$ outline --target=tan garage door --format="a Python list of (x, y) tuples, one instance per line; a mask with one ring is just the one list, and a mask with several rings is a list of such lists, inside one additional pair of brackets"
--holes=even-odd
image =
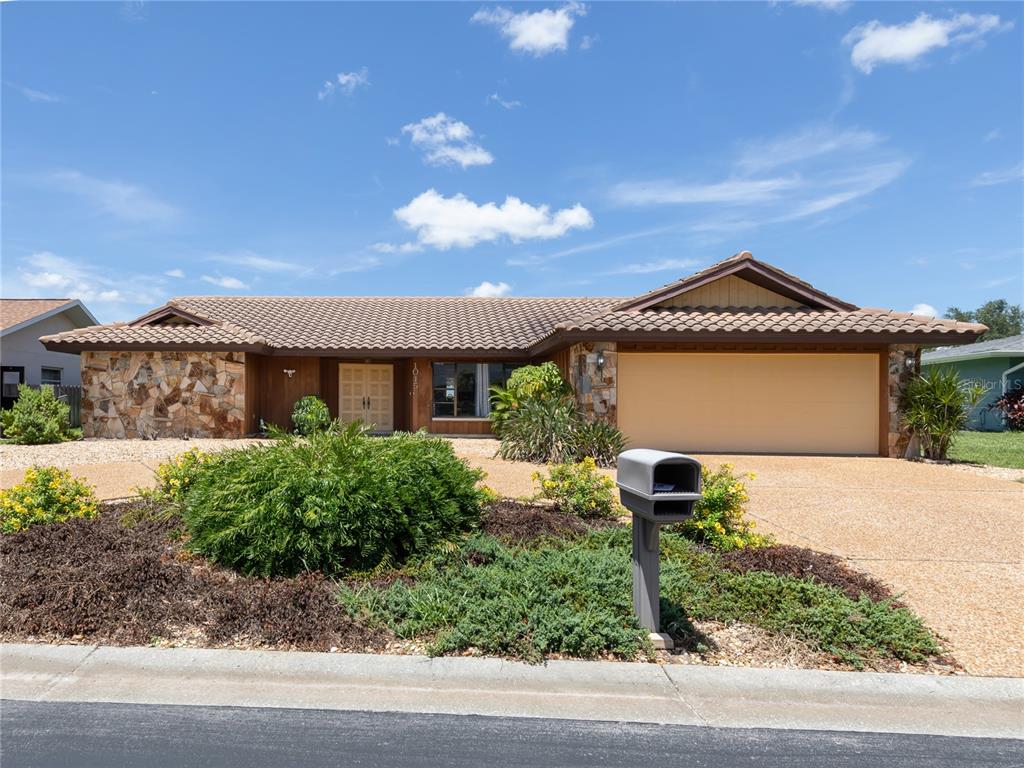
[(633, 447), (646, 447), (689, 452), (822, 453), (827, 454), (878, 454), (879, 417), (879, 357), (873, 354), (689, 353), (620, 353), (618, 364), (618, 422)]

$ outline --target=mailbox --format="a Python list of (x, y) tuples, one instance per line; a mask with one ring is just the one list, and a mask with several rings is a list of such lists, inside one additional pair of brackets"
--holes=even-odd
[(694, 503), (701, 498), (701, 465), (697, 460), (681, 454), (649, 449), (632, 449), (619, 454), (616, 483), (620, 490), (621, 503), (633, 513), (649, 520), (661, 523), (679, 522), (688, 519), (692, 514)]
[(620, 501), (632, 514), (633, 607), (641, 625), (648, 630), (655, 647), (672, 648), (670, 636), (660, 633), (660, 525), (688, 520), (693, 515), (693, 506), (701, 497), (701, 466), (698, 461), (682, 454), (649, 449), (630, 449), (618, 455), (616, 483), (620, 490)]

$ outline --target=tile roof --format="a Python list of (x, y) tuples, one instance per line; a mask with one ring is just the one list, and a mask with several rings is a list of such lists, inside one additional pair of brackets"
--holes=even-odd
[(264, 347), (268, 345), (264, 338), (228, 322), (221, 322), (208, 325), (136, 325), (121, 323), (85, 327), (57, 334), (42, 337), (40, 341), (61, 344), (86, 344), (97, 347), (104, 345), (136, 347), (156, 346), (211, 347)]
[(33, 318), (59, 308), (73, 301), (69, 298), (37, 299), (11, 299), (5, 298), (0, 300), (0, 330), (6, 329), (22, 323)]
[(599, 333), (644, 333), (671, 332), (693, 334), (727, 333), (746, 334), (770, 333), (775, 334), (827, 333), (846, 334), (911, 334), (925, 337), (929, 334), (963, 334), (966, 340), (982, 331), (984, 326), (925, 317), (882, 309), (858, 309), (847, 311), (833, 311), (799, 307), (696, 307), (692, 308), (663, 308), (638, 311), (609, 311), (584, 319), (560, 323), (557, 330)]
[(966, 357), (998, 356), (1003, 353), (1010, 357), (1024, 356), (1024, 334), (974, 343), (968, 346), (964, 346), (936, 349), (922, 354), (922, 362), (927, 363), (940, 361), (949, 358), (955, 358), (960, 359)]

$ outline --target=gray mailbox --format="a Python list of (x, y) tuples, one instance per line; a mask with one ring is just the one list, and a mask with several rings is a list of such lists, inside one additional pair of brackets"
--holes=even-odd
[(633, 514), (632, 535), (633, 606), (642, 626), (648, 629), (656, 643), (667, 648), (671, 648), (671, 638), (660, 634), (660, 564), (659, 560), (660, 528), (662, 524), (685, 521), (691, 517), (695, 502), (701, 498), (701, 464), (696, 460), (683, 454), (647, 449), (632, 449), (619, 454), (616, 483), (620, 490), (620, 502)]

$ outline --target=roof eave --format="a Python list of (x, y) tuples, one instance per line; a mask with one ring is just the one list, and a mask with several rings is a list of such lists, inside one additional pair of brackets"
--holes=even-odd
[(64, 304), (58, 306), (8, 327), (0, 330), (0, 337), (5, 336), (33, 325), (46, 319), (71, 310), (75, 310), (79, 311), (94, 325), (98, 324), (98, 321), (79, 299), (74, 299)]
[(186, 352), (221, 352), (226, 351), (268, 354), (270, 349), (266, 344), (233, 344), (219, 343), (203, 344), (187, 343), (107, 342), (64, 341), (48, 340), (42, 342), (46, 349), (54, 352), (77, 353), (88, 351), (163, 351)]
[(1000, 350), (986, 350), (979, 352), (972, 352), (967, 350), (946, 356), (928, 358), (926, 354), (922, 356), (922, 365), (940, 364), (994, 358), (1012, 358), (1017, 357), (1024, 358), (1024, 349), (1004, 349)]

